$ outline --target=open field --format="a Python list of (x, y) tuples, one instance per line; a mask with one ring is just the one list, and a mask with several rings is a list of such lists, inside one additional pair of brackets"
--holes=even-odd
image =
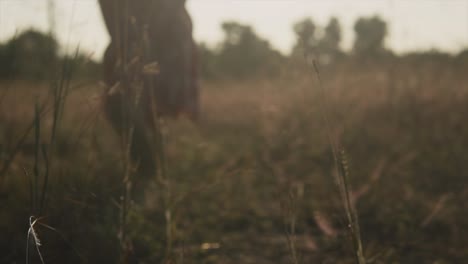
[[(417, 64), (401, 63), (392, 67), (343, 65), (322, 71), (323, 86), (319, 85), (315, 72), (291, 74), (274, 79), (239, 82), (207, 82), (203, 84), (201, 120), (196, 124), (186, 120), (165, 120), (163, 129), (168, 174), (147, 187), (147, 205), (133, 204), (129, 213), (128, 234), (134, 254), (142, 263), (160, 263), (164, 259), (169, 263), (294, 263), (297, 255), (297, 263), (355, 263), (354, 250), (338, 189), (335, 183), (333, 159), (328, 137), (342, 145), (348, 161), (351, 199), (357, 210), (365, 255), (370, 263), (466, 263), (468, 259), (468, 204), (467, 167), (468, 161), (468, 78), (460, 67), (425, 63)], [(53, 162), (49, 168), (43, 155), (38, 155), (38, 146), (47, 146), (53, 121), (50, 110), (41, 117), (40, 145), (35, 142), (34, 125), (35, 102), (47, 101), (48, 83), (15, 82), (0, 83), (0, 169), (7, 167), (0, 176), (0, 263), (24, 263), (29, 216), (36, 215), (37, 200), (31, 198), (43, 187), (35, 183), (35, 174), (41, 184), (46, 171), (50, 172), (41, 221), (55, 230), (37, 224), (36, 232), (41, 241), (40, 249), (46, 263), (117, 263), (119, 258), (120, 197), (122, 190), (122, 154), (117, 137), (100, 114), (99, 101), (103, 88), (96, 83), (73, 83), (64, 105), (64, 115), (57, 131)], [(34, 245), (29, 244), (31, 263), (40, 263)], [(324, 114), (328, 116), (330, 129), (325, 128)]]

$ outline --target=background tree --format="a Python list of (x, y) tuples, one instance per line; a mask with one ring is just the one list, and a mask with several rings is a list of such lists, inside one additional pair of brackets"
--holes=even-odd
[(214, 49), (210, 47), (205, 43), (202, 42), (197, 45), (198, 47), (198, 55), (200, 59), (200, 73), (203, 78), (210, 79), (216, 78), (219, 75), (217, 69), (217, 55), (218, 55)]
[(387, 25), (385, 21), (378, 17), (374, 16), (369, 18), (359, 18), (354, 26), (355, 36), (355, 40), (353, 50), (356, 55), (362, 57), (373, 57), (386, 54), (387, 52), (384, 45), (386, 34), (387, 36)]
[(7, 50), (6, 45), (2, 44), (0, 44), (0, 79), (6, 79), (11, 71), (11, 64), (12, 58), (10, 58), (10, 54), (7, 53)]
[(293, 48), (292, 53), (292, 57), (304, 57), (304, 55), (314, 54), (315, 50), (318, 45), (318, 41), (316, 31), (316, 27), (314, 23), (310, 18), (306, 18), (294, 24), (293, 29), (296, 35), (296, 43)]
[(457, 64), (462, 65), (468, 66), (468, 48), (467, 48), (458, 53), (455, 59), (457, 63)]
[(101, 68), (98, 62), (91, 60), (89, 56), (79, 53), (72, 55), (59, 55), (59, 44), (50, 33), (44, 33), (33, 30), (28, 30), (0, 45), (0, 79), (48, 80), (57, 78), (57, 74), (61, 74), (61, 67), (67, 63), (67, 67), (72, 67), (72, 74), (74, 78), (85, 79), (99, 79), (101, 74)]
[(0, 77), (7, 78), (45, 79), (50, 72), (48, 70), (56, 60), (58, 56), (58, 43), (53, 37), (34, 30), (28, 30), (7, 42), (0, 50), (0, 58), (2, 62), (0, 65)]
[(320, 63), (325, 65), (330, 64), (335, 62), (344, 55), (340, 47), (341, 39), (342, 41), (342, 35), (341, 26), (337, 18), (333, 17), (330, 20), (327, 26), (325, 27), (324, 32), (318, 43), (318, 56)]
[(242, 78), (252, 76), (259, 74), (273, 74), (278, 70), (282, 57), (280, 53), (273, 49), (268, 41), (258, 37), (251, 27), (235, 22), (226, 22), (221, 25), (225, 35), (224, 40), (221, 44), (217, 56), (217, 63), (218, 69), (228, 76)]

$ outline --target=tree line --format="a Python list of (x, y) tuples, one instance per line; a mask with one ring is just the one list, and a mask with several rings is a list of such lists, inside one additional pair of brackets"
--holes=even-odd
[(28, 29), (0, 45), (0, 80), (7, 80), (23, 79), (28, 80), (45, 80), (52, 79), (66, 67), (68, 71), (72, 71), (75, 77), (80, 78), (84, 78), (95, 79), (100, 77), (100, 63), (90, 60), (88, 56), (76, 49), (73, 55), (64, 55), (60, 54), (60, 46), (57, 40), (51, 35), (32, 29)]
[[(343, 61), (350, 61), (359, 64), (371, 62), (376, 63), (385, 63), (397, 56), (384, 44), (388, 34), (388, 24), (381, 18), (377, 16), (359, 18), (354, 25), (355, 39), (351, 50), (346, 52), (341, 48), (342, 34), (341, 24), (338, 19), (333, 16), (325, 26), (318, 25), (310, 18), (302, 19), (293, 25), (293, 30), (295, 34), (295, 43), (289, 55), (282, 54), (271, 45), (269, 41), (259, 36), (251, 26), (232, 21), (223, 22), (221, 26), (224, 36), (221, 42), (211, 47), (203, 43), (199, 43), (199, 53), (201, 64), (200, 73), (206, 79), (243, 79), (274, 76), (292, 64), (314, 60), (324, 67), (337, 64)], [(59, 53), (59, 45), (53, 36), (32, 30), (28, 30), (0, 45), (0, 79), (45, 79), (50, 78), (50, 67), (72, 59)], [(73, 58), (76, 74), (80, 77), (99, 78), (99, 63), (93, 61), (78, 52)], [(421, 59), (438, 59), (450, 57), (450, 55), (434, 51), (427, 53), (412, 53), (404, 56)], [(468, 49), (454, 57), (458, 61), (467, 61)]]

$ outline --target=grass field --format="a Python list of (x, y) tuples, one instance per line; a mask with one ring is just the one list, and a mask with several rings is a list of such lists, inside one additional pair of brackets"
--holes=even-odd
[[(445, 64), (400, 62), (392, 67), (343, 65), (321, 71), (322, 86), (314, 72), (289, 74), (274, 79), (203, 83), (201, 120), (195, 124), (186, 120), (165, 120), (163, 130), (168, 171), (165, 179), (155, 181), (146, 188), (148, 202), (144, 205), (134, 202), (128, 216), (129, 248), (141, 263), (308, 263), (355, 263), (355, 254), (336, 178), (329, 138), (344, 148), (348, 165), (350, 201), (357, 211), (365, 257), (369, 263), (463, 263), (468, 261), (467, 185), (465, 167), (468, 162), (468, 78), (459, 67)], [(41, 135), (35, 136), (35, 102), (46, 102), (49, 84), (17, 81), (0, 83), (0, 168), (8, 167), (0, 177), (0, 263), (24, 263), (30, 215), (43, 217), (34, 229), (42, 244), (39, 248), (46, 263), (117, 263), (120, 255), (119, 229), (121, 209), (119, 200), (122, 190), (122, 156), (117, 137), (100, 113), (100, 96), (103, 89), (97, 82), (73, 83), (65, 103), (62, 121), (57, 131), (53, 162), (50, 155), (38, 155), (38, 146), (47, 146), (54, 120), (50, 111), (41, 115)], [(49, 175), (43, 210), (37, 215), (38, 199), (45, 174)], [(29, 242), (30, 263), (40, 263), (34, 243)], [(329, 129), (325, 125), (324, 114), (329, 118)]]

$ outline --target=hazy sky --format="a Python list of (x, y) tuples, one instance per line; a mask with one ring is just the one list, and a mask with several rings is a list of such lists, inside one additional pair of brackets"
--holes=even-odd
[[(292, 24), (302, 18), (310, 17), (318, 24), (325, 25), (331, 16), (337, 16), (342, 24), (344, 36), (343, 47), (349, 49), (353, 39), (353, 24), (359, 16), (379, 15), (389, 22), (389, 37), (386, 45), (398, 52), (404, 52), (410, 50), (435, 48), (455, 52), (468, 47), (468, 0), (276, 0), (188, 0), (187, 6), (194, 22), (194, 35), (197, 41), (202, 41), (215, 45), (222, 37), (220, 22), (227, 20), (235, 20), (252, 25), (259, 35), (270, 40), (274, 46), (286, 54), (294, 43), (294, 35), (292, 31)], [(96, 0), (56, 0), (55, 9), (56, 33), (60, 41), (74, 47), (78, 44), (85, 50), (93, 53), (95, 58), (100, 57), (108, 41), (108, 37), (102, 22)], [(31, 27), (44, 30), (48, 30), (47, 0), (0, 0), (0, 40), (8, 39), (18, 31)]]

